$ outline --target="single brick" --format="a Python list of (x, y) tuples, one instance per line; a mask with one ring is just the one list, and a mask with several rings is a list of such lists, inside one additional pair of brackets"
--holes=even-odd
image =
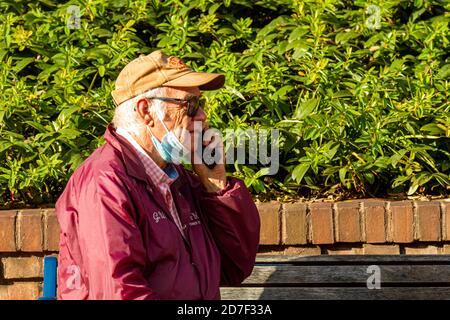
[(48, 251), (59, 251), (59, 246), (60, 228), (55, 211), (54, 209), (47, 209), (44, 213), (44, 249)]
[(4, 279), (20, 279), (42, 277), (43, 275), (43, 262), (42, 258), (38, 257), (8, 257), (2, 259), (4, 275)]
[(440, 252), (440, 248), (436, 246), (430, 245), (426, 246), (414, 246), (416, 247), (409, 246), (404, 246), (405, 254), (417, 255), (422, 254), (439, 254)]
[(306, 204), (295, 203), (293, 204), (285, 204), (282, 213), (282, 243), (294, 245), (299, 244), (307, 244), (307, 231)]
[(330, 255), (352, 255), (361, 254), (362, 252), (362, 248), (358, 247), (346, 247), (334, 246), (336, 247), (331, 247), (326, 249), (327, 254)]
[(359, 204), (358, 202), (341, 202), (336, 205), (337, 211), (337, 242), (361, 242), (362, 238), (361, 233), (360, 221)]
[(267, 203), (262, 203), (256, 204), (260, 215), (261, 222), (260, 239), (260, 245), (275, 245), (280, 243), (280, 225), (279, 216), (280, 204), (277, 202), (271, 202)]
[(419, 240), (422, 241), (440, 241), (441, 237), (441, 225), (440, 210), (440, 206), (439, 202), (416, 202), (417, 209)]
[(443, 235), (443, 239), (449, 241), (450, 239), (450, 202), (442, 202), (443, 216), (444, 224)]
[(32, 209), (34, 210), (29, 210), (18, 213), (17, 220), (17, 246), (20, 251), (29, 252), (41, 252), (43, 248), (42, 247), (43, 241), (42, 222), (41, 209)]
[(6, 285), (0, 285), (0, 301), (5, 300), (9, 300), (8, 291), (8, 286)]
[(15, 238), (15, 223), (16, 211), (0, 211), (0, 252), (12, 252), (16, 251)]
[(301, 247), (295, 246), (286, 247), (283, 253), (285, 255), (319, 255), (321, 254), (321, 250), (319, 246), (307, 246)]
[(382, 243), (386, 242), (387, 238), (386, 231), (386, 226), (385, 203), (384, 201), (371, 201), (363, 200), (363, 209), (365, 217), (365, 225), (366, 243)]
[(40, 289), (39, 283), (35, 282), (17, 282), (13, 284), (8, 286), (8, 296), (9, 300), (35, 300), (39, 297), (39, 293)]
[(273, 247), (275, 246), (264, 246), (260, 245), (258, 249), (258, 251), (257, 255), (283, 255), (284, 253), (284, 248), (279, 246)]
[(310, 206), (311, 217), (312, 241), (315, 244), (330, 244), (334, 243), (333, 215), (331, 203), (312, 203)]
[(450, 245), (446, 244), (444, 246), (443, 244), (442, 251), (441, 253), (444, 254), (450, 254)]
[(414, 217), (413, 214), (413, 209), (411, 201), (398, 201), (390, 203), (392, 216), (392, 226), (393, 242), (400, 243), (408, 243), (414, 241), (413, 226)]
[(376, 245), (370, 244), (364, 244), (363, 247), (363, 254), (370, 255), (396, 254), (400, 254), (400, 249), (399, 245), (380, 244)]

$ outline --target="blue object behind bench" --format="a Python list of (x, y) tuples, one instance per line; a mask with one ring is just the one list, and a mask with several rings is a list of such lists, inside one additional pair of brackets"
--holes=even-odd
[(42, 296), (37, 300), (57, 300), (56, 296), (57, 280), (57, 257), (53, 256), (45, 256), (44, 259), (44, 273), (43, 292)]

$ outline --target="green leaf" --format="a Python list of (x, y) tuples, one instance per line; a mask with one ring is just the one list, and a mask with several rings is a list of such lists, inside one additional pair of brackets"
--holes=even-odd
[(339, 170), (339, 178), (341, 182), (341, 183), (345, 185), (346, 181), (347, 167), (344, 167)]
[(288, 18), (284, 16), (279, 16), (273, 20), (260, 30), (257, 34), (257, 38), (263, 38), (267, 36), (270, 33), (276, 30), (278, 28), (276, 27), (284, 26), (289, 18)]
[(420, 130), (423, 131), (428, 132), (433, 135), (437, 135), (444, 134), (444, 136), (446, 132), (440, 127), (436, 124), (434, 123), (430, 123), (421, 127)]
[(440, 68), (436, 76), (437, 79), (448, 79), (450, 76), (450, 64), (446, 64)]
[(375, 181), (375, 177), (374, 177), (373, 173), (369, 172), (364, 172), (363, 175), (368, 182), (372, 185)]
[(209, 6), (208, 13), (210, 15), (214, 14), (221, 5), (221, 3), (217, 3), (215, 4), (210, 7)]
[(294, 88), (294, 87), (290, 85), (285, 85), (287, 86), (284, 86), (279, 89), (274, 93), (273, 98), (276, 99), (281, 98), (281, 99), (285, 97), (287, 93), (291, 92)]
[(27, 120), (23, 122), (33, 127), (39, 131), (40, 132), (45, 132), (43, 133), (47, 132), (47, 131), (43, 125), (35, 121), (34, 121)]
[(225, 89), (231, 93), (235, 95), (241, 99), (245, 101), (246, 100), (244, 96), (243, 96), (241, 92), (240, 92), (234, 88), (229, 86), (224, 86)]
[(100, 76), (102, 77), (106, 74), (105, 73), (106, 70), (104, 65), (100, 65), (102, 66), (99, 66), (98, 71)]
[(301, 183), (302, 180), (304, 176), (309, 169), (310, 167), (310, 163), (302, 163), (298, 165), (297, 165), (293, 171), (292, 173), (292, 177), (296, 180), (297, 183)]
[(335, 39), (336, 43), (340, 44), (344, 44), (351, 40), (360, 36), (360, 34), (356, 32), (352, 31), (348, 31), (350, 32), (343, 32), (337, 33)]
[(289, 37), (288, 42), (292, 42), (296, 40), (300, 40), (301, 39), (303, 35), (307, 34), (309, 32), (309, 28), (306, 26), (299, 26), (292, 31)]
[(319, 100), (314, 98), (311, 98), (304, 102), (298, 104), (294, 115), (294, 119), (298, 120), (302, 120), (312, 113), (318, 105)]
[(410, 187), (407, 192), (407, 195), (413, 195), (417, 190), (419, 186), (417, 183), (414, 183), (410, 185)]
[(324, 154), (329, 160), (332, 160), (340, 146), (340, 144), (338, 143), (330, 142), (327, 144), (327, 148), (333, 145), (335, 145), (330, 149), (325, 151)]
[(23, 58), (25, 59), (20, 59), (12, 69), (13, 72), (17, 73), (24, 69), (27, 66), (33, 62), (34, 62), (35, 58)]
[(263, 176), (268, 175), (270, 172), (270, 167), (265, 167), (261, 169), (254, 175), (256, 177), (254, 178), (259, 178)]

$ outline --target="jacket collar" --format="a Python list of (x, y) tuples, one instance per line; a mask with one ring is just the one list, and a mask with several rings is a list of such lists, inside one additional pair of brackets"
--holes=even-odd
[(115, 149), (120, 152), (126, 169), (128, 174), (140, 180), (144, 181), (148, 181), (151, 179), (147, 179), (147, 175), (143, 166), (136, 152), (131, 144), (123, 137), (116, 133), (116, 130), (112, 124), (110, 123), (107, 127), (106, 131), (104, 135), (106, 142), (112, 146)]
[[(157, 204), (176, 225), (175, 221), (168, 209), (164, 204), (165, 200), (160, 191), (146, 172), (142, 163), (133, 146), (123, 137), (117, 133), (113, 125), (110, 123), (107, 127), (104, 137), (107, 143), (109, 144), (120, 153), (124, 163), (124, 165), (128, 174), (142, 181), (146, 182), (146, 187), (152, 194)], [(176, 179), (174, 183), (171, 184), (170, 188), (177, 191), (182, 184), (180, 179)], [(186, 236), (180, 228), (180, 232), (186, 241)], [(174, 166), (180, 177), (180, 169)]]
[[(149, 182), (152, 189), (157, 189), (154, 182), (151, 180), (145, 170), (145, 169), (134, 148), (126, 139), (117, 133), (113, 125), (110, 123), (107, 127), (104, 135), (105, 141), (109, 144), (120, 153), (124, 163), (124, 165), (129, 175), (135, 177), (135, 178), (145, 182)], [(180, 185), (180, 178), (182, 175), (179, 166), (173, 164), (172, 168), (178, 172), (178, 178), (171, 184), (176, 189), (178, 189)]]

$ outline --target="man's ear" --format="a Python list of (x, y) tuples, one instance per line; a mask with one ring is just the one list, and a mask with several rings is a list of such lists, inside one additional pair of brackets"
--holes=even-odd
[(148, 100), (146, 99), (140, 99), (136, 104), (136, 111), (143, 120), (147, 126), (148, 125), (153, 126), (154, 124), (153, 116), (152, 115), (149, 111), (149, 107)]

